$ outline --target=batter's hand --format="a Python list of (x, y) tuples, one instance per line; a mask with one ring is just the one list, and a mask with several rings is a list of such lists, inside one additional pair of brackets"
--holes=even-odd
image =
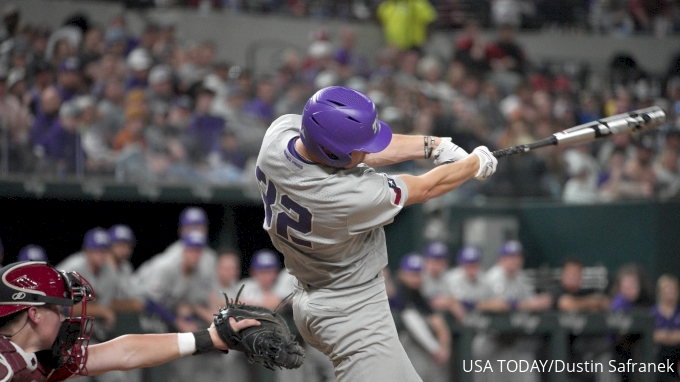
[(478, 155), (480, 162), (480, 166), (475, 178), (479, 180), (483, 180), (495, 173), (498, 162), (497, 158), (490, 152), (486, 146), (479, 146), (474, 149), (472, 153)]
[(447, 138), (442, 138), (440, 143), (435, 150), (433, 154), (434, 160), (434, 164), (437, 166), (448, 163), (452, 163), (464, 158), (469, 155), (465, 150), (453, 143), (451, 138), (445, 137)]

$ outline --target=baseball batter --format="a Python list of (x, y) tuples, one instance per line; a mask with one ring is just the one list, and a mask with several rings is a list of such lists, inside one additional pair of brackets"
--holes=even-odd
[[(449, 192), (470, 178), (484, 179), (495, 172), (497, 161), (486, 147), (478, 147), (470, 155), (446, 138), (393, 135), (388, 125), (378, 119), (375, 106), (369, 98), (359, 92), (343, 87), (330, 87), (319, 90), (307, 103), (302, 115), (284, 115), (271, 124), (263, 141), (257, 161), (256, 173), (265, 208), (264, 226), (276, 248), (284, 254), (286, 267), (297, 280), (293, 308), (295, 322), (305, 341), (328, 356), (333, 363), (338, 381), (421, 381), (400, 344), (389, 308), (382, 271), (388, 260), (383, 226), (390, 223), (405, 205), (423, 202)], [(371, 167), (434, 156), (437, 167), (422, 176), (402, 175), (394, 176), (378, 173)]]

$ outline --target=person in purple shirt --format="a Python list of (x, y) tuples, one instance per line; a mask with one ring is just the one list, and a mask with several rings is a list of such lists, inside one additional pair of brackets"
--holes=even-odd
[(220, 142), (222, 133), (225, 127), (225, 119), (212, 115), (209, 113), (214, 97), (214, 92), (206, 88), (200, 88), (197, 93), (194, 110), (189, 123), (188, 132), (194, 142), (195, 149), (202, 159), (211, 151), (215, 148), (216, 142)]
[[(658, 362), (666, 364), (667, 360), (673, 365), (677, 367), (680, 359), (680, 307), (678, 307), (679, 292), (680, 290), (677, 277), (667, 274), (660, 276), (657, 282), (657, 304), (650, 310), (655, 321), (654, 341), (658, 348)], [(678, 381), (677, 369), (673, 372), (661, 373), (658, 380), (662, 382), (671, 381)]]
[(63, 102), (67, 102), (73, 98), (76, 95), (82, 84), (81, 71), (81, 65), (80, 60), (76, 57), (69, 57), (60, 62), (57, 78), (57, 83), (56, 88)]
[(62, 104), (62, 100), (59, 93), (55, 87), (49, 87), (41, 93), (39, 110), (34, 119), (31, 129), (30, 138), (33, 145), (43, 145), (46, 136), (58, 119), (59, 110)]
[(61, 106), (59, 113), (59, 118), (45, 137), (44, 144), (45, 158), (52, 162), (58, 175), (71, 174), (75, 172), (82, 172), (84, 163), (84, 153), (82, 149), (80, 135), (77, 130), (78, 123), (79, 111), (76, 106), (71, 103), (66, 103)]
[(256, 87), (256, 94), (255, 98), (245, 104), (243, 109), (245, 113), (249, 114), (258, 119), (267, 126), (274, 120), (274, 100), (275, 94), (274, 85), (272, 81), (268, 76), (259, 80)]

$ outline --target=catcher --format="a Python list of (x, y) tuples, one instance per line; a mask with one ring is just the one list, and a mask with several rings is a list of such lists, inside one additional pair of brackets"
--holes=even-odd
[[(250, 360), (264, 363), (268, 367), (300, 367), (305, 353), (292, 339), (287, 327), (276, 313), (263, 308), (251, 307), (238, 303), (238, 297), (219, 312), (210, 328), (189, 333), (127, 335), (88, 347), (93, 318), (86, 315), (87, 302), (95, 299), (95, 293), (88, 281), (76, 272), (59, 271), (43, 262), (16, 262), (0, 269), (0, 333), (0, 381), (60, 381), (78, 375), (97, 375), (114, 370), (128, 370), (159, 365), (187, 355), (231, 349), (244, 351)], [(74, 310), (82, 313), (76, 317)]]

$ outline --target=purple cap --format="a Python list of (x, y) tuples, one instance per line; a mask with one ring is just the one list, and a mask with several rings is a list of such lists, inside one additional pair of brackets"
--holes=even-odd
[(414, 272), (418, 272), (422, 271), (424, 263), (423, 257), (419, 254), (414, 252), (406, 255), (402, 258), (400, 265), (400, 269), (403, 271)]
[(43, 261), (48, 262), (47, 256), (43, 248), (39, 246), (35, 245), (28, 245), (22, 249), (19, 253), (18, 257), (18, 261)]
[(205, 247), (207, 243), (207, 239), (206, 235), (202, 232), (197, 230), (192, 230), (182, 235), (182, 241), (185, 247), (192, 248), (201, 248)]
[(85, 249), (96, 250), (110, 249), (111, 242), (108, 231), (101, 227), (97, 227), (88, 231), (85, 235), (84, 241), (83, 245)]
[(188, 207), (181, 212), (180, 219), (180, 226), (199, 225), (207, 225), (208, 223), (207, 215), (203, 209), (199, 207)]
[(472, 246), (465, 246), (458, 252), (457, 256), (457, 260), (458, 264), (467, 264), (478, 263), (481, 259), (482, 255), (480, 250), (476, 247)]
[(132, 230), (129, 226), (120, 224), (110, 227), (109, 232), (110, 238), (112, 243), (118, 243), (122, 242), (131, 243), (135, 242), (135, 236)]
[(523, 247), (521, 243), (519, 241), (515, 240), (512, 240), (505, 242), (501, 248), (499, 253), (500, 257), (505, 256), (517, 254), (522, 254), (523, 252)]
[(59, 66), (59, 72), (76, 71), (76, 72), (80, 70), (80, 62), (78, 58), (76, 57), (68, 57), (61, 62)]
[(443, 242), (439, 241), (435, 241), (430, 243), (426, 245), (424, 252), (424, 256), (430, 258), (443, 259), (447, 259), (449, 256), (449, 249), (447, 244)]
[(251, 264), (251, 268), (257, 270), (268, 270), (273, 269), (277, 270), (280, 269), (280, 264), (278, 255), (274, 251), (263, 249), (265, 250), (259, 250), (254, 253), (252, 257)]

